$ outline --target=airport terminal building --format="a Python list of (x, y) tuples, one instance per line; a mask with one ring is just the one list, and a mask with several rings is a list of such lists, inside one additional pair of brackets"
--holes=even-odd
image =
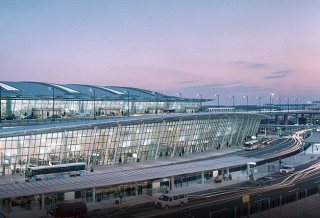
[(78, 162), (86, 162), (89, 168), (98, 165), (111, 165), (121, 163), (144, 161), (150, 159), (167, 158), (173, 156), (181, 156), (197, 152), (204, 152), (210, 150), (217, 150), (223, 147), (234, 146), (241, 146), (246, 137), (256, 134), (263, 115), (259, 114), (230, 112), (231, 113), (206, 112), (208, 113), (179, 113), (156, 115), (124, 117), (119, 117), (97, 120), (21, 127), (2, 129), (0, 133), (0, 175), (16, 173), (20, 170), (24, 171), (30, 165), (34, 166)]
[(106, 86), (97, 86), (77, 84), (69, 84), (65, 85), (39, 82), (8, 82), (0, 81), (0, 114), (2, 119), (12, 119), (13, 114), (17, 120), (25, 117), (44, 119), (50, 117), (54, 114), (59, 118), (65, 118), (72, 117), (82, 113), (82, 117), (105, 116), (121, 116), (139, 114), (159, 114), (167, 112), (175, 112), (180, 113), (187, 112), (195, 112), (200, 108), (201, 102), (208, 101), (202, 98), (196, 99), (183, 98), (181, 94), (176, 96), (169, 96), (158, 92), (130, 87)]
[[(169, 96), (153, 91), (127, 87), (82, 85), (76, 84), (62, 85), (49, 83), (31, 82), (0, 82), (0, 99), (1, 117), (8, 118), (13, 115), (19, 120), (31, 116), (31, 119), (46, 119), (55, 115), (62, 120), (68, 117), (72, 118), (67, 122), (52, 122), (52, 124), (0, 129), (0, 175), (12, 174), (25, 171), (28, 166), (52, 165), (66, 163), (85, 162), (89, 168), (98, 165), (111, 165), (120, 163), (137, 162), (153, 159), (187, 155), (193, 153), (219, 149), (223, 147), (242, 145), (247, 136), (256, 135), (263, 114), (232, 112), (217, 112), (195, 113), (201, 111), (202, 105), (207, 99), (189, 99), (176, 96)], [(73, 117), (80, 114), (85, 115), (89, 119), (82, 121), (74, 122)]]

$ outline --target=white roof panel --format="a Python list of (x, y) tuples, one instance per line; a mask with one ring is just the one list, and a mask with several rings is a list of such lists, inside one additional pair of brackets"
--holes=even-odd
[(50, 85), (64, 90), (70, 93), (79, 93), (79, 92), (73, 89), (60, 85), (54, 84), (50, 84)]
[(20, 91), (20, 90), (12, 86), (2, 83), (0, 83), (0, 86), (5, 89), (9, 91)]

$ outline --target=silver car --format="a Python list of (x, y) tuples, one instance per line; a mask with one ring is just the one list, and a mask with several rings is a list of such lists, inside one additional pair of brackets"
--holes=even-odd
[(281, 169), (280, 168), (280, 173), (285, 174), (291, 173), (294, 172), (295, 168), (293, 165), (283, 165)]
[(253, 182), (254, 185), (259, 186), (268, 185), (275, 184), (277, 180), (276, 178), (269, 176), (267, 177), (262, 177), (255, 180)]

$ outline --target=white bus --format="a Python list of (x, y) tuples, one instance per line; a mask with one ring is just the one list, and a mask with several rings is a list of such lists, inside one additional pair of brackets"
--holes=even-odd
[(258, 149), (259, 147), (259, 145), (258, 140), (254, 139), (256, 140), (252, 140), (245, 142), (244, 143), (244, 150), (251, 150)]
[(77, 176), (82, 176), (86, 174), (86, 163), (82, 162), (81, 162), (76, 163), (62, 164), (56, 165), (44, 166), (28, 167), (28, 168), (25, 175), (25, 180), (27, 181), (31, 181), (46, 180), (63, 178)]

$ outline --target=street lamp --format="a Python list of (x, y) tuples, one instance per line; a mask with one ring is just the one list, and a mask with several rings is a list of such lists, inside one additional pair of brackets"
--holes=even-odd
[(296, 108), (298, 111), (298, 103), (299, 99), (298, 98), (294, 98)]
[(55, 108), (54, 107), (55, 93), (55, 88), (53, 87), (49, 87), (50, 90), (52, 90), (52, 94), (53, 104), (53, 111), (52, 118), (52, 122), (54, 122)]
[(127, 102), (128, 108), (127, 115), (129, 118), (130, 114), (130, 108), (129, 110), (130, 102), (129, 103), (130, 92), (129, 91), (125, 91), (123, 92), (127, 93)]
[(181, 102), (182, 95), (183, 94), (178, 92), (177, 95), (179, 95), (180, 101), (180, 114), (182, 110), (182, 106), (181, 104), (182, 100)]
[(274, 92), (269, 93), (271, 94), (271, 104), (273, 104), (273, 98), (275, 94)]
[(198, 94), (200, 93), (196, 94), (200, 97), (200, 112), (202, 112), (202, 94)]
[(261, 97), (257, 96), (259, 97), (255, 97), (258, 99), (259, 103), (259, 107), (261, 107)]
[(271, 94), (271, 98), (270, 109), (270, 115), (271, 113), (271, 106), (273, 108), (274, 107), (273, 103), (274, 105), (273, 100), (273, 98), (275, 94), (274, 92), (269, 93)]
[(218, 99), (217, 103), (218, 105), (217, 104), (219, 110), (220, 103), (219, 105), (219, 101), (220, 95), (218, 94), (216, 95), (215, 95)]
[(248, 113), (248, 96), (244, 96), (245, 99), (246, 97), (246, 107)]
[(289, 98), (285, 98), (287, 101), (288, 114), (289, 116)]
[(230, 96), (231, 99), (232, 97), (232, 102), (233, 108), (235, 106), (234, 101), (234, 96)]
[(96, 97), (96, 93), (95, 89), (90, 89), (90, 92), (93, 92), (94, 102), (93, 101), (94, 106), (93, 104), (94, 108), (94, 121), (96, 118), (96, 102), (95, 104)]
[(267, 99), (270, 99), (270, 106), (269, 104), (270, 116), (271, 114), (271, 110), (272, 98), (271, 97), (267, 97)]
[(156, 92), (151, 92), (155, 95), (156, 99), (156, 114), (158, 114), (158, 96)]
[(0, 124), (2, 121), (1, 122), (2, 113), (1, 115), (2, 109), (2, 104), (1, 106), (2, 96), (2, 87), (0, 84)]
[(280, 106), (281, 104), (281, 98), (279, 97), (277, 97), (277, 101), (278, 99)]

